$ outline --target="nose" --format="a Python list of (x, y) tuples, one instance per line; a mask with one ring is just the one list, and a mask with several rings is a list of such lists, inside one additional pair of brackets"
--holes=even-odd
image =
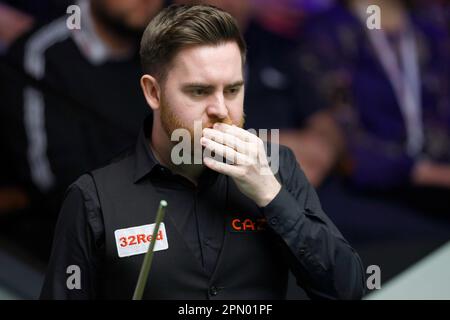
[(211, 95), (211, 99), (207, 102), (208, 104), (206, 111), (207, 109), (207, 115), (212, 118), (224, 119), (228, 117), (228, 109), (225, 102), (225, 98), (223, 94), (224, 93), (219, 93), (212, 96)]

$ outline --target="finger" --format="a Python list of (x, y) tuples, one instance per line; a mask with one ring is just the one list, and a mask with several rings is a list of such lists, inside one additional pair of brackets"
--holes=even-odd
[(203, 136), (211, 140), (213, 140), (219, 143), (227, 146), (234, 149), (240, 153), (250, 155), (251, 153), (252, 145), (249, 143), (242, 140), (238, 137), (234, 135), (217, 130), (213, 129), (205, 128), (203, 131)]
[[(245, 155), (240, 153), (233, 149), (228, 146), (224, 145), (212, 140), (205, 137), (200, 138), (200, 142), (207, 150), (211, 152), (211, 151), (215, 153), (216, 158), (217, 160), (226, 159), (227, 160), (234, 164), (243, 165), (249, 165), (251, 162), (249, 158)], [(221, 157), (218, 159), (216, 157)]]
[(244, 172), (243, 168), (241, 167), (228, 164), (221, 162), (218, 161), (212, 158), (206, 157), (204, 157), (203, 161), (206, 166), (212, 170), (213, 170), (222, 174), (233, 177), (239, 177), (243, 176)]
[(217, 123), (214, 125), (216, 130), (232, 135), (239, 137), (240, 140), (247, 142), (247, 145), (245, 145), (248, 149), (242, 152), (252, 158), (258, 156), (262, 156), (262, 152), (264, 152), (264, 142), (256, 135), (248, 131), (234, 125), (230, 125), (223, 123)]
[(246, 142), (250, 142), (254, 141), (255, 138), (258, 138), (255, 135), (245, 130), (234, 125), (230, 125), (223, 123), (215, 123), (213, 128), (222, 132), (227, 133), (233, 135)]

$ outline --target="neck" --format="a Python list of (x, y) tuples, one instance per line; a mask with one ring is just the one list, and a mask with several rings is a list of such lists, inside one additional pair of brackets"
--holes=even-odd
[(156, 116), (153, 122), (151, 139), (150, 146), (154, 155), (160, 164), (170, 169), (171, 171), (184, 177), (191, 181), (194, 185), (198, 185), (198, 180), (200, 176), (204, 169), (204, 166), (201, 164), (187, 164), (175, 165), (171, 158), (172, 146), (172, 142), (159, 122), (155, 120)]
[(124, 56), (130, 54), (133, 49), (134, 45), (133, 41), (124, 37), (119, 36), (108, 28), (95, 14), (93, 9), (91, 9), (90, 12), (93, 23), (94, 28), (96, 33), (103, 43), (105, 43), (111, 51), (115, 56)]

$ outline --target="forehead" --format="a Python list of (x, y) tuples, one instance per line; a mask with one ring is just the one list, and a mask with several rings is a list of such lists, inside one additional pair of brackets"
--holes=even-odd
[(234, 42), (227, 42), (219, 45), (208, 45), (194, 46), (181, 49), (174, 58), (168, 73), (168, 78), (174, 78), (178, 81), (201, 82), (215, 82), (219, 83), (223, 82), (238, 81), (242, 80), (242, 67), (241, 54), (238, 45)]

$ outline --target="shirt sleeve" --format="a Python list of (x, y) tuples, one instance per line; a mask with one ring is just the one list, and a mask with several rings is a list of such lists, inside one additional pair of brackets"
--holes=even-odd
[(299, 166), (291, 150), (280, 146), (280, 176), (282, 183), (282, 187), (278, 194), (266, 207), (262, 208), (269, 225), (281, 238), (280, 242), (288, 264), (296, 278), (297, 284), (305, 290), (310, 298), (333, 299), (360, 299), (364, 293), (364, 273), (362, 263), (358, 255), (341, 234), (335, 226), (322, 210), (317, 194), (306, 178)]
[(103, 221), (93, 179), (88, 175), (84, 175), (68, 188), (63, 203), (56, 228), (50, 260), (41, 293), (40, 299), (74, 300), (81, 299), (94, 299), (98, 297), (98, 270), (101, 266), (103, 260), (104, 234)]

